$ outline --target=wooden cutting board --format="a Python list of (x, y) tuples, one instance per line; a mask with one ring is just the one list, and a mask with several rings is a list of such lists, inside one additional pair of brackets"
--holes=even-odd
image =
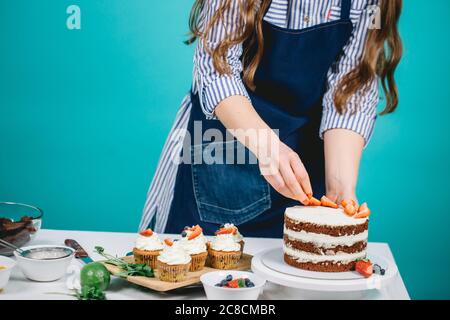
[[(180, 282), (168, 282), (162, 281), (158, 279), (158, 270), (155, 270), (155, 277), (151, 278), (139, 276), (129, 276), (125, 279), (132, 283), (151, 289), (162, 292), (168, 291), (192, 285), (200, 282), (200, 276), (206, 273), (219, 270), (209, 267), (205, 266), (204, 269), (194, 272), (188, 272), (187, 276), (185, 280)], [(250, 270), (251, 266), (251, 262), (252, 256), (248, 254), (244, 253), (241, 258), (237, 266), (234, 270), (239, 270), (243, 271)], [(109, 264), (103, 263), (106, 267), (111, 273), (111, 274), (115, 275), (122, 270), (116, 266)], [(134, 263), (134, 256), (123, 257), (122, 259), (130, 263)]]

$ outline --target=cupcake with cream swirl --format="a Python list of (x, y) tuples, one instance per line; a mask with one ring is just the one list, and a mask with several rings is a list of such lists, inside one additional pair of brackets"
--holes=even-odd
[(199, 225), (195, 225), (197, 226), (189, 227), (184, 229), (181, 234), (182, 238), (176, 243), (179, 245), (191, 256), (191, 262), (190, 271), (197, 271), (203, 269), (205, 265), (208, 254), (207, 249), (206, 242), (207, 242), (206, 238), (203, 234), (202, 229)]
[(243, 236), (235, 225), (231, 223), (225, 223), (220, 226), (218, 231), (216, 231), (216, 234), (226, 234), (231, 233), (233, 236), (233, 238), (238, 244), (239, 242), (241, 254), (243, 253), (244, 246), (245, 244)]
[(171, 242), (168, 238), (165, 241), (167, 245), (161, 253), (157, 258), (157, 275), (161, 281), (174, 282), (184, 281), (189, 270), (191, 263), (191, 257), (178, 242)]
[(241, 247), (239, 243), (235, 241), (232, 233), (228, 233), (220, 234), (218, 232), (209, 245), (208, 252), (210, 267), (218, 269), (232, 269), (236, 267), (241, 257)]
[(156, 269), (156, 260), (159, 255), (164, 248), (164, 244), (160, 239), (157, 234), (150, 229), (148, 229), (139, 233), (139, 235), (135, 241), (133, 252), (135, 263), (141, 264), (145, 264), (149, 265), (152, 269)]

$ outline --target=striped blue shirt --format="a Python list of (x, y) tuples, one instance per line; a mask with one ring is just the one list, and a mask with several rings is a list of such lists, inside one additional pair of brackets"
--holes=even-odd
[[(343, 114), (338, 113), (334, 105), (334, 92), (341, 78), (355, 68), (361, 60), (367, 35), (372, 18), (371, 6), (377, 4), (380, 0), (353, 0), (350, 15), (354, 28), (351, 38), (344, 48), (344, 52), (337, 63), (337, 72), (329, 72), (327, 91), (323, 98), (323, 111), (319, 134), (322, 138), (324, 131), (339, 128), (351, 130), (361, 135), (368, 142), (372, 134), (376, 117), (376, 109), (379, 99), (378, 83), (376, 78), (365, 89), (358, 92), (349, 100)], [(229, 11), (222, 22), (213, 28), (205, 43), (198, 41), (194, 56), (193, 90), (199, 94), (201, 107), (207, 118), (214, 118), (214, 109), (223, 100), (230, 96), (239, 95), (249, 98), (241, 76), (243, 68), (241, 58), (243, 51), (242, 43), (231, 47), (227, 54), (227, 61), (230, 66), (231, 74), (221, 75), (214, 67), (212, 59), (205, 47), (215, 48), (227, 33), (234, 32), (239, 18), (239, 1), (233, 1)], [(149, 189), (139, 229), (145, 229), (156, 214), (155, 232), (164, 232), (172, 200), (180, 154), (182, 146), (183, 133), (187, 126), (191, 109), (190, 95), (186, 94), (163, 149), (156, 171)], [(340, 0), (273, 0), (264, 20), (274, 25), (296, 29), (301, 29), (331, 21), (340, 19)], [(221, 0), (207, 0), (201, 14), (200, 29), (207, 25), (221, 4)]]

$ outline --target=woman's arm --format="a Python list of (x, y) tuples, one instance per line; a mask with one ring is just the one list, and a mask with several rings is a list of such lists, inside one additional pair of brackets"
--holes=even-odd
[(355, 9), (362, 9), (360, 17), (352, 17), (354, 27), (353, 34), (349, 42), (344, 48), (343, 53), (334, 70), (330, 70), (328, 77), (328, 89), (324, 96), (323, 103), (323, 112), (320, 133), (324, 140), (325, 148), (326, 184), (327, 195), (332, 199), (339, 202), (344, 198), (351, 198), (356, 200), (355, 192), (360, 160), (363, 148), (368, 142), (372, 134), (376, 118), (376, 110), (379, 100), (378, 79), (374, 79), (365, 88), (358, 91), (350, 98), (343, 113), (338, 112), (334, 104), (334, 96), (336, 88), (343, 77), (356, 67), (360, 63), (365, 47), (368, 30), (372, 19), (370, 13), (367, 9), (368, 4), (364, 2), (354, 2), (351, 6), (362, 6)]
[(334, 201), (339, 203), (344, 199), (356, 199), (356, 188), (360, 161), (364, 144), (364, 138), (359, 134), (349, 130), (343, 129), (332, 129), (324, 133), (326, 187), (327, 197)]
[(308, 174), (299, 157), (295, 152), (279, 140), (278, 136), (275, 133), (263, 120), (255, 110), (248, 99), (242, 96), (231, 96), (222, 101), (215, 109), (215, 114), (225, 127), (230, 130), (239, 141), (243, 144), (258, 158), (261, 172), (267, 181), (271, 184), (273, 188), (286, 197), (298, 200), (304, 204), (308, 204), (308, 195), (312, 195), (312, 190)]
[[(240, 76), (243, 69), (241, 58), (243, 49), (241, 44), (237, 44), (228, 49), (227, 60), (231, 70), (231, 74), (220, 74), (215, 68), (209, 51), (206, 47), (212, 49), (218, 46), (224, 35), (235, 32), (236, 25), (235, 21), (239, 16), (241, 8), (238, 1), (233, 1), (227, 13), (220, 22), (216, 24), (206, 38), (199, 40), (194, 57), (194, 73), (201, 106), (207, 118), (217, 117), (228, 129), (240, 129), (235, 132), (236, 138), (253, 152), (258, 159), (263, 176), (275, 189), (286, 197), (298, 200), (305, 204), (307, 203), (307, 194), (312, 193), (308, 175), (298, 155), (280, 141), (276, 135), (258, 115), (252, 106), (243, 82)], [(203, 25), (207, 25), (222, 3), (220, 0), (206, 1), (202, 13)], [(253, 138), (240, 134), (249, 129), (266, 133)]]

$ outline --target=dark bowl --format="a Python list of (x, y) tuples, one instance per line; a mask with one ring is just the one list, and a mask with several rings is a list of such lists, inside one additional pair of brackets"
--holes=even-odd
[[(0, 202), (0, 239), (10, 242), (18, 247), (22, 247), (30, 241), (34, 237), (41, 227), (42, 223), (43, 211), (39, 208), (31, 205), (9, 202)], [(9, 256), (13, 255), (13, 250), (0, 246), (0, 255), (4, 255)]]

